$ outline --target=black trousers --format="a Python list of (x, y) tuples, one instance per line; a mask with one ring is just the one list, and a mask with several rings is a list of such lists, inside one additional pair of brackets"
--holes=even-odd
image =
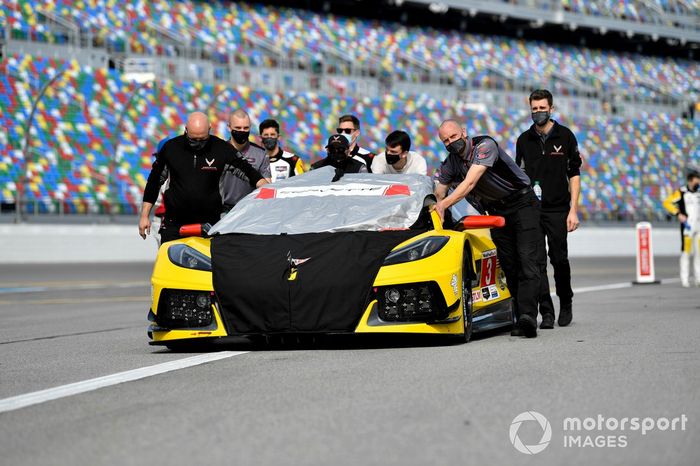
[[(567, 220), (568, 212), (543, 212), (541, 214), (541, 223), (543, 232), (546, 238), (549, 258), (553, 268), (556, 293), (559, 298), (560, 304), (570, 304), (573, 297), (573, 293), (571, 285), (571, 275), (570, 264), (568, 259), (567, 226)], [(548, 288), (546, 291), (546, 297), (551, 307), (551, 298)], [(546, 277), (546, 261), (543, 269), (544, 277)], [(543, 303), (542, 299), (540, 305), (542, 310)], [(547, 279), (547, 288), (549, 287)], [(544, 300), (544, 292), (542, 298)]]
[(178, 224), (167, 218), (163, 218), (159, 231), (161, 239), (161, 245), (169, 241), (180, 239), (180, 235), (179, 230), (182, 225)]
[(531, 190), (516, 200), (512, 200), (507, 206), (489, 206), (489, 211), (504, 217), (506, 222), (503, 228), (491, 230), (491, 236), (497, 248), (498, 258), (506, 276), (506, 280), (514, 302), (517, 316), (528, 315), (536, 320), (541, 289), (541, 280), (544, 258), (544, 237), (541, 230), (539, 201)]

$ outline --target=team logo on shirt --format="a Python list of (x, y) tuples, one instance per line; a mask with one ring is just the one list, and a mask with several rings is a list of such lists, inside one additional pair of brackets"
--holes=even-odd
[(214, 163), (216, 159), (214, 158), (210, 160), (209, 159), (205, 157), (206, 166), (202, 166), (201, 169), (207, 171), (216, 171), (218, 170), (216, 166), (213, 166)]
[(556, 146), (558, 145), (553, 145), (554, 151), (549, 155), (564, 155), (562, 151), (563, 146), (562, 145)]

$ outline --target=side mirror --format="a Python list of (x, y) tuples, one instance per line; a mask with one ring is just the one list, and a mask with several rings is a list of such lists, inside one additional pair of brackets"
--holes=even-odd
[(505, 226), (505, 218), (500, 216), (478, 215), (464, 217), (456, 225), (458, 231), (474, 229), (493, 228), (500, 228)]
[(184, 225), (180, 227), (179, 233), (181, 237), (188, 237), (195, 236), (206, 237), (212, 226), (208, 223), (203, 224), (192, 224)]

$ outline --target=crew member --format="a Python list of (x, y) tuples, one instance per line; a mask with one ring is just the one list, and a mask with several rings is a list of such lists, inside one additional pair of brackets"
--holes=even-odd
[(681, 234), (681, 246), (680, 269), (681, 282), (683, 287), (690, 287), (690, 259), (693, 258), (693, 273), (695, 286), (700, 286), (700, 172), (696, 169), (690, 169), (687, 175), (687, 184), (674, 192), (663, 202), (664, 207), (672, 214), (677, 216), (680, 224)]
[(343, 134), (348, 140), (350, 148), (350, 154), (352, 158), (366, 165), (368, 173), (373, 171), (371, 167), (376, 154), (359, 146), (360, 128), (360, 120), (354, 115), (348, 114), (340, 117), (337, 129), (337, 134)]
[(304, 166), (300, 157), (290, 152), (283, 150), (279, 142), (280, 130), (279, 123), (273, 119), (267, 119), (259, 124), (259, 132), (261, 137), (261, 141), (269, 161), (272, 182), (289, 178), (290, 177), (304, 173)]
[(348, 139), (339, 134), (333, 134), (328, 140), (326, 147), (327, 156), (311, 165), (311, 170), (327, 166), (331, 166), (336, 168), (336, 175), (332, 181), (337, 181), (346, 173), (368, 173), (366, 165), (358, 161), (350, 156), (350, 151)]
[(386, 148), (385, 152), (380, 154), (373, 159), (372, 166), (372, 172), (380, 174), (416, 174), (427, 175), (427, 164), (425, 158), (415, 152), (410, 151), (411, 145), (411, 139), (407, 132), (397, 130), (389, 134), (385, 140)]
[(150, 212), (157, 199), (161, 183), (161, 175), (165, 167), (168, 167), (169, 177), (168, 187), (164, 194), (165, 216), (159, 232), (163, 243), (179, 238), (179, 230), (182, 225), (200, 223), (215, 223), (219, 220), (221, 211), (221, 197), (219, 191), (219, 181), (225, 165), (230, 165), (244, 172), (251, 185), (258, 187), (268, 182), (254, 168), (238, 155), (232, 146), (219, 138), (210, 134), (210, 126), (207, 116), (200, 112), (194, 112), (188, 117), (183, 135), (175, 137), (166, 142), (157, 155), (145, 187), (139, 223), (139, 234), (144, 240), (150, 232), (151, 225)]
[[(516, 336), (537, 337), (537, 310), (544, 244), (539, 222), (539, 203), (530, 185), (530, 180), (505, 151), (501, 149), (493, 138), (486, 136), (468, 137), (466, 130), (456, 120), (448, 119), (440, 125), (438, 134), (450, 154), (442, 163), (436, 195), (440, 199), (434, 208), (443, 219), (445, 210), (472, 192), (491, 214), (503, 216), (507, 224), (502, 228), (492, 230), (491, 235), (497, 249), (498, 259), (505, 273), (507, 282), (515, 303), (518, 316), (512, 335)], [(450, 195), (445, 196), (452, 182), (461, 182)]]
[[(577, 229), (579, 225), (577, 210), (580, 191), (580, 169), (582, 161), (579, 153), (577, 139), (570, 129), (550, 118), (553, 108), (553, 95), (548, 90), (535, 90), (529, 97), (530, 107), (533, 124), (530, 128), (519, 136), (516, 146), (516, 163), (523, 169), (530, 179), (536, 194), (541, 197), (541, 227), (547, 240), (549, 257), (553, 268), (556, 291), (560, 304), (558, 323), (561, 326), (569, 325), (572, 319), (572, 297), (571, 274), (568, 253), (567, 234)], [(540, 309), (543, 314), (541, 328), (553, 328), (554, 318), (554, 309), (549, 290), (545, 261), (542, 284), (547, 286), (541, 290)]]
[[(229, 115), (228, 125), (231, 135), (229, 142), (242, 156), (245, 160), (265, 178), (269, 180), (271, 176), (269, 160), (265, 153), (265, 149), (249, 141), (251, 122), (249, 115), (243, 109), (237, 109)], [(245, 173), (241, 170), (233, 166), (227, 166), (221, 179), (220, 190), (223, 203), (223, 212), (228, 212), (244, 197), (253, 190)]]

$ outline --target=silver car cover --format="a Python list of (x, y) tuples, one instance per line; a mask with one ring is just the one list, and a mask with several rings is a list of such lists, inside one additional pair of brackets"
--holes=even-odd
[(335, 168), (324, 167), (256, 189), (244, 198), (210, 230), (209, 235), (237, 233), (264, 235), (316, 233), (321, 232), (376, 231), (395, 229), (407, 229), (416, 222), (427, 198), (433, 199), (433, 183), (430, 177), (416, 174), (397, 175), (362, 174), (345, 174), (339, 181), (331, 182), (335, 174)]

